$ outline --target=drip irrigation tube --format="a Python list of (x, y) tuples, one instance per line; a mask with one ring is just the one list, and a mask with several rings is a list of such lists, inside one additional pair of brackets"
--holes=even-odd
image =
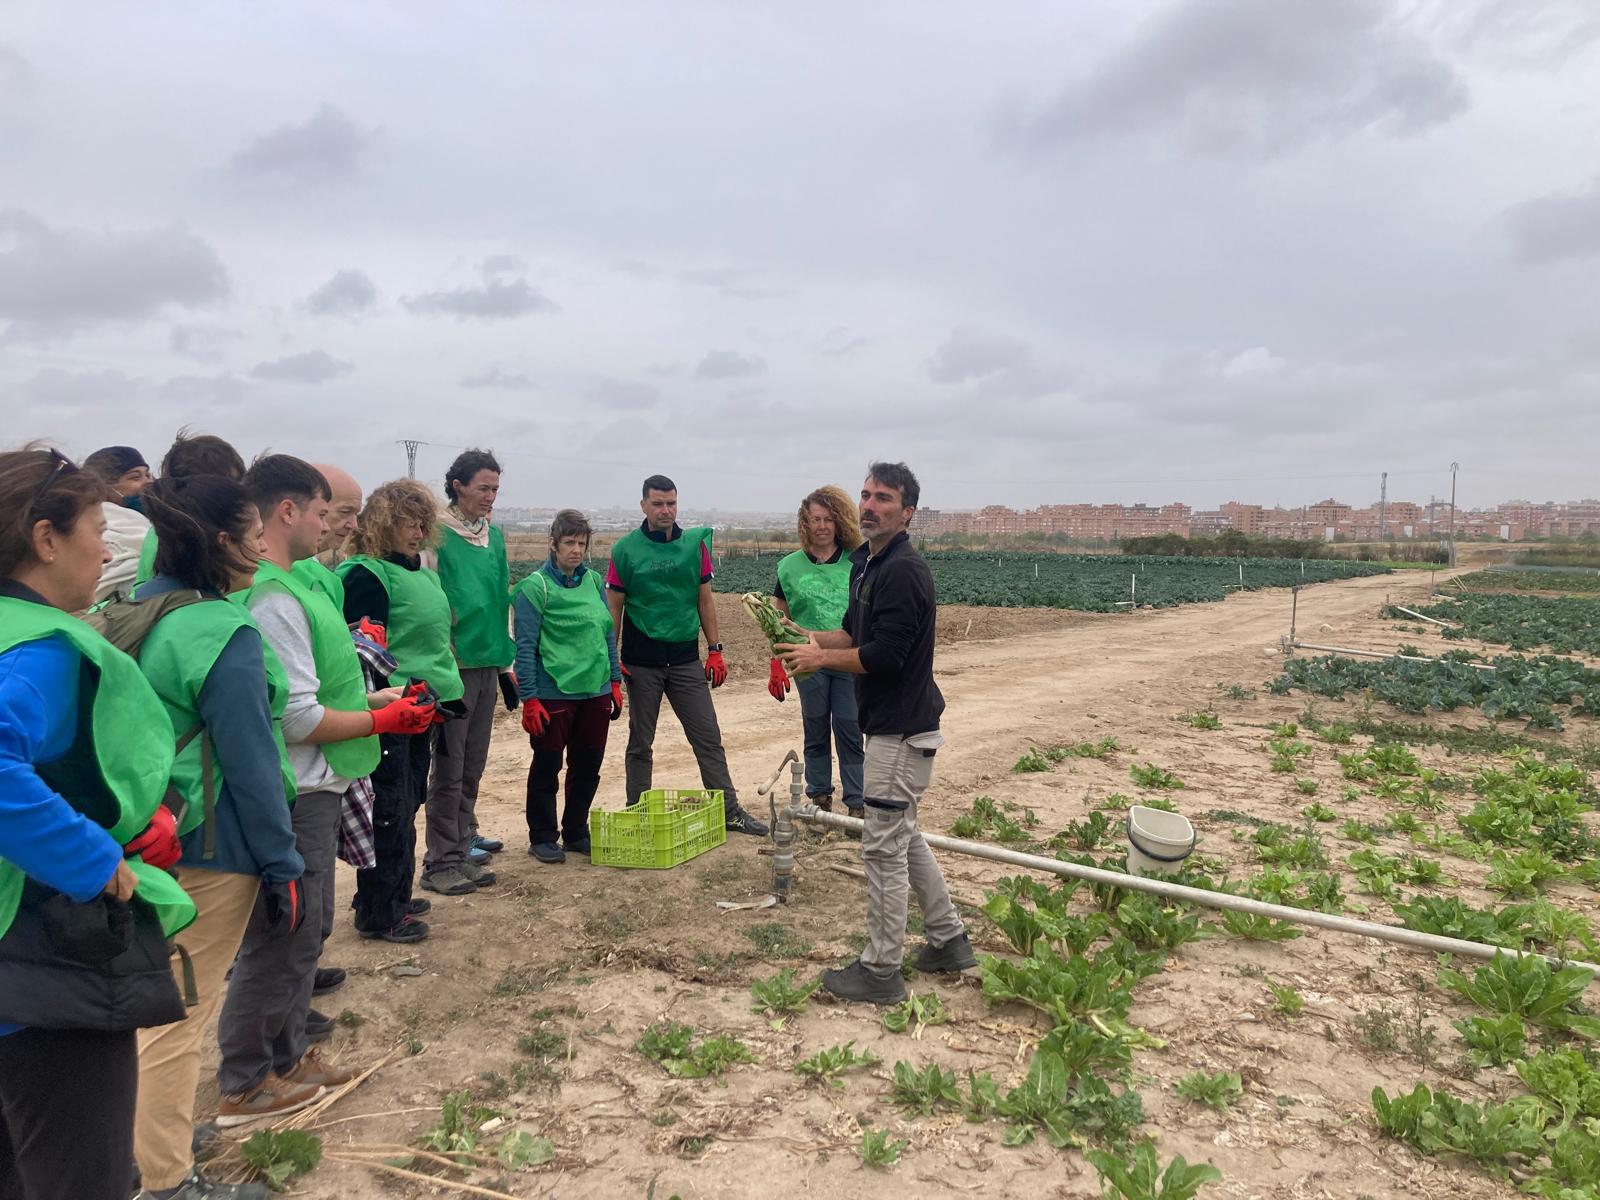
[[(1486, 961), (1501, 953), (1509, 957), (1541, 957), (1550, 962), (1576, 966), (1600, 975), (1600, 965), (1505, 947), (1501, 947), (1257, 900), (1252, 898), (1186, 886), (1161, 879), (1135, 876), (956, 838), (924, 833), (923, 837), (931, 847), (996, 862), (1132, 891), (1142, 892), (1210, 908), (1237, 911), (1380, 940), (1424, 951), (1454, 954)], [(860, 833), (865, 825), (861, 819), (824, 811), (811, 804), (792, 804), (778, 813), (778, 825), (792, 836), (792, 822), (797, 821)], [(775, 893), (786, 899), (792, 881), (786, 874), (780, 892), (775, 863)]]
[[(1404, 661), (1433, 664), (1452, 660), (1431, 658), (1394, 653), (1306, 643), (1297, 640), (1289, 643), (1291, 648), (1345, 655), (1352, 655), (1385, 659), (1395, 658)], [(1457, 664), (1480, 670), (1495, 671), (1496, 667), (1492, 664), (1484, 664), (1467, 662)]]

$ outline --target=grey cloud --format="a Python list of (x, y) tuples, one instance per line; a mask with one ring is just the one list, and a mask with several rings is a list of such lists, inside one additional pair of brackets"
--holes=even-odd
[(1537, 69), (1561, 63), (1600, 38), (1600, 16), (1590, 0), (1437, 0), (1426, 15), (1449, 46), (1510, 66)]
[(250, 377), (261, 380), (311, 384), (322, 383), (354, 371), (353, 364), (336, 358), (319, 349), (286, 356), (259, 364), (251, 370)]
[(766, 362), (758, 356), (746, 356), (730, 350), (714, 350), (707, 353), (694, 370), (695, 378), (705, 380), (723, 380), (750, 377), (765, 374), (767, 367)]
[(1551, 195), (1524, 202), (1506, 210), (1505, 221), (1517, 257), (1526, 262), (1544, 263), (1566, 259), (1583, 258), (1600, 254), (1600, 176), (1584, 191), (1568, 195)]
[(11, 210), (0, 212), (0, 316), (13, 322), (0, 340), (42, 339), (71, 332), (102, 321), (147, 319), (168, 306), (196, 307), (228, 295), (228, 276), (215, 250), (201, 238), (177, 228), (109, 232), (51, 227), (32, 214)]
[(284, 176), (302, 183), (317, 183), (343, 180), (354, 176), (377, 140), (375, 131), (358, 126), (338, 108), (324, 103), (310, 119), (300, 125), (285, 125), (257, 139), (234, 155), (231, 165), (238, 174), (257, 177)]
[(243, 339), (244, 335), (237, 330), (213, 325), (179, 323), (172, 326), (169, 335), (169, 349), (174, 353), (201, 363), (215, 363), (222, 360), (226, 345)]
[(29, 88), (33, 82), (34, 74), (31, 64), (24, 56), (4, 44), (0, 44), (0, 93), (6, 92), (19, 93)]
[(169, 378), (160, 388), (161, 397), (180, 407), (191, 410), (200, 406), (223, 405), (235, 405), (253, 395), (256, 385), (231, 373), (226, 372), (211, 376), (182, 375)]
[(872, 339), (864, 336), (853, 335), (850, 330), (842, 326), (835, 326), (827, 331), (817, 346), (819, 353), (832, 357), (842, 357), (872, 344)]
[(504, 371), (497, 365), (493, 365), (481, 373), (463, 378), (460, 382), (461, 387), (471, 389), (506, 389), (510, 390), (531, 389), (536, 385), (526, 374), (511, 374)]
[(651, 407), (656, 404), (660, 397), (659, 389), (639, 382), (614, 379), (601, 379), (594, 384), (586, 391), (586, 397), (592, 402), (604, 408), (625, 411), (636, 411)]
[(936, 350), (928, 365), (928, 376), (935, 382), (946, 384), (962, 383), (992, 375), (1005, 369), (1018, 367), (1031, 363), (1031, 353), (1025, 343), (1011, 337), (963, 327), (954, 330)]
[(75, 407), (85, 405), (119, 405), (132, 399), (144, 390), (144, 384), (115, 369), (96, 370), (75, 372), (53, 367), (40, 370), (17, 390), (25, 401), (47, 406)]
[(694, 286), (710, 288), (727, 297), (745, 300), (769, 299), (778, 293), (749, 282), (751, 273), (741, 268), (725, 267), (687, 269), (679, 272), (679, 279)]
[(349, 268), (339, 270), (326, 282), (313, 291), (302, 304), (306, 311), (319, 316), (354, 316), (371, 309), (377, 300), (377, 290), (368, 276), (358, 269)]
[(520, 278), (509, 282), (489, 278), (482, 286), (469, 286), (446, 291), (437, 291), (402, 298), (401, 303), (409, 312), (425, 315), (448, 315), (463, 319), (508, 319), (539, 313), (560, 312), (559, 305), (530, 286), (526, 280)]
[(1054, 102), (1030, 111), (1014, 111), (1001, 118), (1001, 143), (1037, 151), (1100, 136), (1169, 129), (1193, 150), (1209, 154), (1276, 154), (1314, 140), (1370, 130), (1389, 137), (1412, 136), (1460, 115), (1470, 105), (1466, 85), (1454, 68), (1399, 19), (1396, 9), (1384, 0), (1330, 0), (1314, 4), (1283, 3), (1279, 0), (1217, 0), (1204, 4), (1177, 3), (1144, 27), (1136, 39), (1089, 76), (1067, 86)]
[(478, 268), (481, 273), (487, 277), (502, 274), (525, 271), (527, 267), (525, 260), (514, 254), (500, 254), (487, 257), (480, 262)]

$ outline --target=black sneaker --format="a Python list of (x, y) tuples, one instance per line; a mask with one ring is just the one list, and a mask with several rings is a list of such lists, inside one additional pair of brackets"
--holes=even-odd
[(769, 832), (768, 826), (758, 820), (736, 803), (725, 808), (725, 827), (728, 831), (737, 832), (759, 837), (766, 837)]
[(336, 967), (320, 968), (315, 969), (312, 996), (320, 996), (332, 993), (344, 985), (347, 978), (347, 973), (345, 969)]
[(426, 898), (418, 897), (408, 901), (405, 908), (406, 916), (418, 917), (427, 913), (431, 910), (431, 901)]
[(211, 1181), (201, 1174), (198, 1169), (192, 1169), (190, 1174), (173, 1190), (164, 1189), (159, 1192), (147, 1189), (140, 1191), (134, 1200), (269, 1200), (270, 1194), (266, 1186), (258, 1183), (226, 1184)]
[(310, 1042), (316, 1042), (325, 1040), (332, 1036), (336, 1023), (334, 1019), (323, 1014), (312, 1008), (308, 1013), (305, 1029), (307, 1037)]
[(566, 852), (587, 856), (591, 854), (592, 846), (591, 839), (586, 836), (581, 838), (564, 840), (563, 847)]
[(891, 1005), (905, 1001), (907, 994), (903, 979), (897, 970), (885, 976), (869, 970), (859, 959), (843, 968), (826, 970), (822, 976), (822, 987), (840, 999), (863, 1001), (879, 1005)]
[(364, 939), (371, 940), (379, 939), (398, 944), (407, 944), (419, 942), (428, 936), (430, 926), (408, 914), (396, 925), (388, 929), (357, 930), (359, 936)]
[(555, 842), (531, 843), (528, 853), (542, 863), (551, 864), (565, 863), (565, 852), (561, 846)]
[(964, 932), (942, 946), (936, 946), (931, 943), (925, 944), (915, 957), (913, 965), (920, 971), (930, 973), (951, 973), (972, 969), (978, 965), (976, 956), (972, 949), (968, 935)]

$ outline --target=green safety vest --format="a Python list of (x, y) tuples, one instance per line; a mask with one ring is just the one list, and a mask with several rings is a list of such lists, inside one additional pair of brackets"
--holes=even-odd
[(503, 535), (497, 526), (489, 526), (487, 547), (476, 546), (446, 526), (437, 551), (439, 577), (453, 613), (452, 641), (458, 665), (467, 668), (492, 667), (504, 670), (514, 660), (515, 648), (509, 632), (510, 582), (509, 565)]
[(849, 584), (852, 565), (846, 554), (833, 563), (815, 563), (805, 551), (796, 551), (779, 560), (776, 571), (792, 621), (803, 628), (820, 631), (839, 630), (842, 625), (849, 598)]
[(705, 527), (685, 529), (679, 537), (663, 543), (651, 539), (636, 528), (613, 545), (611, 559), (626, 595), (626, 617), (647, 636), (663, 643), (698, 641), (700, 633), (698, 598), (701, 576), (701, 548), (710, 549), (713, 531)]
[(344, 587), (341, 579), (316, 557), (295, 561), (290, 573), (297, 578), (329, 599), (343, 621)]
[[(86, 708), (80, 695), (80, 722), (70, 755), (88, 755), (101, 786), (99, 795), (66, 795), (67, 803), (104, 828), (121, 845), (143, 832), (167, 790), (173, 760), (174, 736), (147, 681), (133, 661), (82, 622), (51, 606), (0, 596), (0, 654), (28, 642), (60, 634), (90, 666), (83, 683), (92, 690)], [(172, 936), (195, 920), (195, 906), (171, 875), (134, 858), (127, 863), (140, 880), (134, 899), (153, 908), (167, 936)], [(11, 927), (23, 891), (24, 872), (0, 857), (0, 937)]]
[(412, 570), (390, 562), (359, 555), (343, 561), (335, 570), (342, 580), (357, 566), (366, 568), (381, 582), (389, 598), (390, 610), (387, 631), (389, 653), (396, 661), (401, 684), (410, 677), (425, 680), (444, 702), (460, 699), (465, 691), (450, 644), (450, 606), (436, 572), (427, 568)]
[(134, 580), (134, 586), (147, 582), (154, 576), (154, 565), (158, 544), (158, 536), (153, 528), (146, 532), (142, 542)]
[[(247, 606), (250, 596), (266, 590), (280, 590), (292, 596), (301, 606), (309, 623), (313, 655), (319, 682), (317, 701), (325, 708), (342, 712), (368, 712), (367, 693), (362, 667), (341, 612), (335, 609), (328, 597), (311, 586), (293, 572), (287, 572), (270, 561), (261, 560), (252, 587), (233, 594), (232, 599)], [(319, 746), (332, 770), (348, 780), (368, 776), (381, 760), (381, 748), (377, 736), (369, 735), (343, 741), (324, 743)]]
[[(170, 611), (155, 624), (139, 649), (138, 664), (164, 706), (175, 738), (201, 723), (197, 700), (213, 666), (232, 636), (243, 626), (260, 630), (244, 607), (222, 600), (207, 600)], [(171, 781), (185, 805), (178, 828), (181, 836), (207, 822), (206, 770), (209, 766), (211, 803), (221, 791), (225, 777), (211, 750), (209, 736), (194, 737), (176, 754)], [(292, 803), (298, 791), (282, 737), (281, 722), (288, 691), (285, 671), (270, 645), (262, 638), (267, 691), (286, 802)], [(204, 855), (211, 855), (209, 826)]]
[(520, 590), (542, 617), (538, 651), (545, 670), (564, 696), (591, 697), (605, 692), (611, 679), (609, 646), (607, 636), (613, 628), (600, 574), (589, 568), (575, 587), (569, 588), (553, 583), (542, 569), (522, 582)]

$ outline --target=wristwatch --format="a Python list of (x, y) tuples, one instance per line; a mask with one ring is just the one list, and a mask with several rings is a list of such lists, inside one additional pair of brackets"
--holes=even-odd
[(721, 652), (723, 649), (723, 644), (719, 642), (714, 644), (707, 644), (707, 652)]

